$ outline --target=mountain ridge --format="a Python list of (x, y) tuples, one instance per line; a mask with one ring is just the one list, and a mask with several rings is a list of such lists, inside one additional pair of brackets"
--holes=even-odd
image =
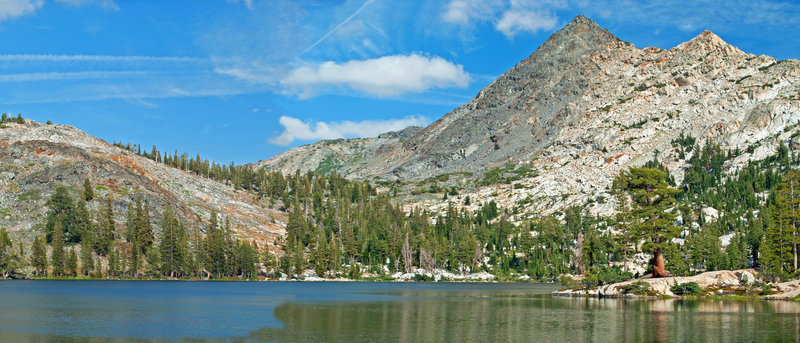
[(207, 224), (212, 211), (228, 217), (235, 234), (276, 250), (274, 243), (286, 232), (280, 223), (285, 220), (283, 213), (263, 203), (250, 194), (209, 179), (159, 163), (108, 143), (71, 126), (43, 124), (26, 119), (25, 124), (6, 123), (0, 130), (0, 204), (0, 226), (7, 228), (11, 234), (22, 236), (24, 241), (32, 241), (32, 235), (36, 234), (47, 209), (46, 201), (59, 185), (68, 186), (76, 196), (85, 179), (89, 179), (98, 199), (89, 203), (89, 209), (98, 209), (106, 198), (112, 202), (118, 233), (123, 231), (126, 209), (140, 196), (150, 207), (156, 228), (160, 227), (161, 212), (164, 206), (169, 205), (183, 221), (194, 229), (203, 230)]
[[(512, 204), (534, 195), (537, 205), (523, 210), (552, 211), (570, 204), (579, 204), (604, 193), (615, 175), (624, 168), (643, 164), (657, 156), (680, 179), (685, 161), (678, 158), (672, 143), (683, 132), (697, 138), (702, 144), (713, 141), (731, 150), (753, 148), (754, 152), (741, 154), (732, 164), (733, 169), (744, 160), (774, 153), (784, 129), (800, 120), (800, 63), (796, 60), (778, 61), (771, 57), (748, 54), (729, 44), (712, 32), (706, 31), (668, 50), (650, 47), (640, 49), (622, 40), (584, 16), (579, 16), (554, 34), (529, 56), (484, 88), (469, 102), (448, 113), (427, 127), (406, 138), (370, 138), (320, 142), (290, 150), (255, 165), (272, 170), (335, 171), (350, 178), (416, 181), (454, 172), (471, 172), (477, 175), (507, 165), (526, 165), (536, 170), (539, 176), (525, 180), (523, 187), (530, 187), (527, 191), (505, 190), (509, 195), (498, 200)], [(426, 206), (443, 206), (443, 202), (432, 199)], [(498, 193), (477, 189), (473, 192)], [(611, 211), (609, 205), (599, 211)]]

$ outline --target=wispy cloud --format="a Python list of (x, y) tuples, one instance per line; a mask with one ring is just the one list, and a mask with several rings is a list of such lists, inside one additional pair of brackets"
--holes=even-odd
[(366, 6), (373, 2), (373, 0), (366, 0), (356, 11), (334, 27), (320, 38), (304, 50), (301, 55), (311, 50), (323, 41), (343, 27), (343, 26), (347, 24), (354, 18), (360, 14)]
[(0, 82), (29, 82), (42, 81), (65, 80), (97, 79), (118, 78), (136, 76), (140, 76), (146, 73), (142, 71), (87, 71), (83, 72), (56, 72), (34, 73), (0, 74)]
[(0, 21), (25, 15), (32, 14), (44, 5), (44, 0), (0, 0)]
[(500, 0), (492, 0), (488, 1), (478, 0), (452, 0), (444, 6), (441, 16), (444, 21), (449, 23), (461, 25), (469, 25), (475, 20), (483, 21), (492, 19), (497, 16), (501, 8), (504, 7), (504, 2)]
[(368, 94), (379, 96), (396, 96), (401, 94), (421, 92), (433, 88), (460, 87), (467, 87), (470, 81), (470, 75), (463, 70), (463, 66), (455, 64), (440, 57), (428, 57), (417, 54), (386, 56), (374, 59), (349, 61), (342, 64), (330, 61), (314, 66), (301, 67), (293, 70), (280, 83), (287, 88), (288, 92), (297, 94), (303, 97), (312, 96), (322, 88), (332, 86), (336, 87), (343, 86)]
[(304, 122), (299, 119), (287, 116), (281, 116), (279, 122), (284, 127), (284, 131), (279, 135), (273, 138), (269, 139), (269, 143), (281, 146), (287, 146), (296, 140), (312, 140), (345, 138), (362, 137), (373, 137), (385, 132), (400, 130), (410, 126), (425, 126), (431, 121), (427, 118), (422, 116), (410, 116), (398, 119), (354, 121), (324, 122)]
[(67, 4), (72, 6), (97, 5), (107, 9), (119, 10), (119, 6), (112, 0), (56, 0), (56, 2), (61, 3)]
[(241, 94), (264, 91), (264, 86), (247, 84), (216, 71), (221, 66), (231, 62), (225, 59), (178, 56), (125, 56), (103, 55), (27, 54), (14, 54), (12, 55), (0, 55), (0, 85), (14, 85), (3, 87), (5, 91), (0, 94), (0, 102), (9, 104), (32, 103), (46, 103), (114, 99), (133, 100), (138, 99)]
[[(45, 5), (45, 0), (0, 0), (0, 21), (33, 14)], [(77, 7), (87, 5), (98, 5), (107, 9), (119, 10), (118, 5), (112, 0), (55, 0), (55, 2), (69, 5)]]
[(10, 54), (8, 55), (0, 55), (0, 62), (99, 62), (103, 63), (120, 62), (159, 62), (202, 63), (212, 62), (212, 59), (207, 58), (185, 57), (157, 56), (123, 56), (101, 55), (74, 55), (52, 54)]

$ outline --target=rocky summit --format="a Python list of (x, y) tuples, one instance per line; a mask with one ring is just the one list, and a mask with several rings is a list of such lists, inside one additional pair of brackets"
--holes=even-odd
[[(477, 177), (495, 168), (521, 165), (534, 171), (514, 185), (496, 185), (471, 188), (460, 192), (475, 199), (494, 200), (503, 205), (523, 204), (520, 213), (548, 213), (570, 205), (590, 203), (595, 214), (613, 211), (613, 203), (593, 200), (603, 198), (614, 177), (622, 170), (658, 158), (680, 182), (690, 153), (680, 157), (675, 142), (682, 135), (695, 137), (700, 145), (715, 143), (728, 150), (740, 152), (726, 167), (733, 171), (745, 162), (774, 154), (779, 144), (790, 144), (800, 121), (800, 61), (794, 59), (779, 61), (771, 57), (748, 54), (729, 44), (712, 32), (703, 32), (693, 39), (668, 50), (653, 47), (639, 48), (617, 37), (584, 16), (578, 16), (543, 43), (535, 52), (480, 91), (476, 97), (425, 128), (411, 128), (373, 138), (324, 141), (295, 148), (256, 165), (270, 170), (336, 172), (355, 179), (422, 180), (450, 173), (465, 172)], [(429, 208), (444, 205), (440, 200), (415, 203)]]
[[(0, 129), (0, 226), (8, 229), (11, 234), (30, 242), (35, 234), (40, 234), (47, 208), (46, 201), (60, 184), (70, 187), (77, 197), (85, 180), (89, 179), (97, 198), (88, 205), (96, 210), (106, 198), (111, 201), (116, 217), (117, 231), (121, 232), (124, 228), (126, 210), (138, 195), (150, 206), (155, 228), (159, 227), (163, 207), (169, 205), (188, 226), (202, 230), (206, 227), (212, 210), (230, 219), (231, 228), (237, 236), (255, 240), (261, 244), (274, 242), (285, 234), (282, 213), (257, 200), (255, 196), (245, 191), (238, 191), (227, 185), (153, 161), (89, 135), (71, 126), (42, 124), (28, 120), (23, 124), (6, 122)], [(268, 245), (273, 251), (278, 246)]]

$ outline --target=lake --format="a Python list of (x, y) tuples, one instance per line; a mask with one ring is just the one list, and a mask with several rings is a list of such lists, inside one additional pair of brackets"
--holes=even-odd
[(257, 342), (266, 341), (295, 342), (348, 342), (361, 341), (448, 342), (534, 341), (553, 342), (604, 341), (610, 342), (637, 341), (708, 341), (715, 342), (758, 341), (797, 341), (800, 336), (800, 304), (790, 302), (587, 299), (551, 297), (547, 294), (557, 288), (553, 285), (529, 284), (399, 283), (337, 282), (326, 283), (278, 282), (39, 281), (0, 281), (0, 342), (96, 342), (119, 341)]

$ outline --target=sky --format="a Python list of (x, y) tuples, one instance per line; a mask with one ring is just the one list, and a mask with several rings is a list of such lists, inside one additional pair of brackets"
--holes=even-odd
[(0, 112), (22, 115), (37, 121), (72, 125), (104, 140), (126, 142), (201, 155), (222, 163), (250, 163), (269, 158), (292, 147), (323, 139), (367, 137), (413, 125), (425, 126), (473, 98), (486, 85), (527, 56), (576, 15), (583, 14), (637, 47), (655, 46), (668, 50), (708, 29), (748, 53), (769, 55), (779, 59), (800, 58), (800, 1), (734, 0), (729, 1), (493, 0), (439, 0), (423, 1), (373, 0), (292, 0), (123, 1), (119, 0), (0, 0)]

